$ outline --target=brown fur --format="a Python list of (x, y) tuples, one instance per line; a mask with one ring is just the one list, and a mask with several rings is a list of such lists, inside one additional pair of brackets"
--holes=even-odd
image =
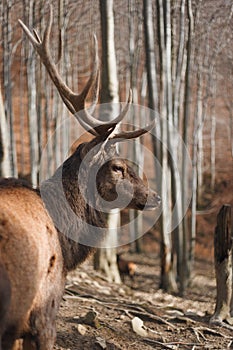
[[(129, 208), (139, 209), (144, 207), (147, 199), (149, 206), (157, 207), (159, 199), (155, 192), (149, 190), (137, 176), (124, 160), (116, 158), (109, 161), (101, 167), (97, 175), (97, 184), (98, 196), (93, 193), (93, 170), (96, 165), (87, 163), (82, 170), (85, 174), (80, 178), (78, 176), (82, 159), (82, 148), (85, 146), (81, 145), (64, 163), (55, 173), (53, 177), (45, 182), (38, 191), (32, 190), (27, 183), (14, 179), (0, 180), (0, 273), (5, 277), (0, 279), (0, 293), (3, 297), (0, 307), (0, 341), (3, 350), (13, 350), (16, 338), (24, 337), (23, 350), (52, 350), (56, 337), (55, 319), (64, 288), (64, 283), (67, 272), (73, 269), (85, 260), (94, 250), (93, 246), (98, 246), (98, 242), (103, 239), (106, 225), (105, 215), (92, 207), (92, 204), (101, 204), (101, 197), (109, 202), (109, 207), (116, 196), (116, 184), (118, 184), (119, 198), (128, 197), (130, 190), (124, 183), (123, 179), (128, 179), (133, 189), (134, 196), (128, 205)], [(91, 205), (87, 204), (80, 191), (82, 187), (91, 199)], [(84, 244), (89, 241), (92, 243), (90, 247)], [(69, 208), (75, 215), (70, 215)], [(104, 229), (98, 232), (98, 227)]]
[[(6, 324), (6, 318), (8, 309), (10, 304), (11, 298), (11, 287), (9, 277), (5, 268), (1, 262), (0, 265), (0, 282), (1, 286), (0, 291), (0, 327), (2, 327)], [(2, 329), (0, 328), (0, 333), (3, 333), (4, 329)]]
[(136, 269), (136, 265), (134, 262), (125, 260), (125, 259), (121, 257), (121, 254), (117, 254), (117, 263), (120, 274), (123, 280), (125, 276), (129, 276), (133, 281), (135, 275)]
[[(2, 349), (7, 350), (12, 348), (16, 338), (28, 333), (41, 344), (41, 349), (52, 349), (55, 337), (55, 317), (63, 290), (64, 283), (63, 260), (57, 233), (52, 222), (45, 209), (42, 201), (36, 192), (21, 184), (15, 180), (10, 180), (5, 182), (1, 182), (0, 189), (0, 258), (4, 265), (10, 281), (11, 295), (11, 300), (3, 321), (1, 320)], [(56, 260), (52, 269), (50, 266), (50, 258), (56, 254)], [(48, 336), (41, 334), (45, 326), (51, 328), (51, 332), (46, 331)], [(6, 285), (2, 279), (0, 281), (0, 295)], [(33, 317), (34, 312), (38, 312), (38, 318)], [(10, 183), (15, 183), (11, 188)], [(50, 348), (46, 344), (51, 344)], [(51, 271), (48, 273), (49, 266)]]

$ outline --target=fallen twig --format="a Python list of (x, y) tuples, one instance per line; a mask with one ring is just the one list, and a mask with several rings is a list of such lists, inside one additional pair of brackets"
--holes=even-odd
[(193, 343), (189, 343), (178, 341), (180, 342), (175, 342), (165, 343), (161, 342), (148, 338), (143, 338), (143, 340), (144, 342), (156, 344), (161, 346), (165, 348), (166, 349), (178, 349), (178, 345), (179, 347), (180, 345), (189, 347), (192, 346), (200, 346), (200, 344)]
[[(230, 336), (228, 336), (224, 334), (223, 333), (213, 329), (206, 327), (196, 327), (195, 329), (198, 331), (202, 331), (208, 334), (210, 334), (215, 336), (217, 336), (215, 335), (220, 336), (226, 339), (232, 339), (232, 337)], [(231, 328), (232, 330), (232, 327)]]

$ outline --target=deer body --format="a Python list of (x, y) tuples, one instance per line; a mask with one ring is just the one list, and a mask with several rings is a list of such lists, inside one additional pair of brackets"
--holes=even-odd
[[(52, 349), (55, 339), (55, 319), (63, 292), (65, 279), (67, 272), (75, 268), (87, 258), (95, 249), (79, 243), (79, 235), (90, 235), (91, 242), (95, 233), (95, 227), (102, 227), (101, 234), (97, 234), (93, 241), (97, 244), (104, 236), (106, 224), (103, 214), (97, 210), (91, 209), (83, 200), (77, 179), (81, 159), (80, 152), (81, 146), (64, 164), (63, 188), (69, 205), (75, 212), (79, 220), (80, 216), (84, 226), (79, 227), (80, 221), (72, 223), (72, 239), (56, 228), (45, 206), (38, 192), (15, 179), (0, 180), (0, 265), (4, 266), (4, 270), (10, 282), (10, 301), (7, 312), (3, 310), (6, 306), (6, 300), (0, 300), (0, 310), (6, 314), (0, 323), (0, 341), (2, 339), (2, 350), (11, 350), (16, 339), (24, 336), (25, 349)], [(131, 203), (129, 207), (137, 208), (137, 206), (144, 205), (146, 200), (150, 205), (157, 206), (158, 197), (155, 192), (147, 193), (147, 189), (142, 182), (123, 160), (114, 159), (107, 166), (109, 179), (115, 176), (118, 181), (123, 175), (119, 169), (120, 164), (125, 171), (125, 175), (135, 177), (137, 181), (133, 184), (138, 192), (137, 201)], [(54, 176), (44, 184), (48, 197), (59, 213), (65, 226), (69, 224), (69, 219), (63, 205), (59, 200), (59, 196), (57, 192), (56, 172)], [(9, 282), (0, 281), (0, 294), (9, 289)], [(115, 195), (112, 186), (109, 192), (101, 193), (109, 199)], [(94, 228), (89, 230), (85, 227), (85, 223), (92, 224)], [(103, 184), (99, 179), (99, 191), (103, 190)], [(106, 167), (102, 167), (105, 175), (106, 175)], [(88, 174), (85, 181), (88, 186)], [(125, 195), (123, 187), (122, 198)], [(114, 185), (113, 178), (110, 184)], [(140, 191), (143, 198), (139, 196)]]
[[(81, 144), (76, 150), (60, 167), (51, 178), (43, 183), (39, 190), (35, 190), (21, 181), (14, 179), (0, 179), (0, 350), (16, 350), (18, 337), (23, 339), (23, 350), (52, 350), (56, 338), (55, 320), (64, 288), (66, 274), (81, 263), (93, 252), (105, 235), (106, 224), (104, 212), (107, 208), (153, 209), (159, 206), (160, 199), (156, 192), (150, 190), (136, 174), (126, 161), (118, 156), (115, 142), (140, 136), (149, 130), (153, 125), (136, 131), (115, 133), (115, 128), (127, 113), (131, 102), (131, 93), (127, 104), (118, 117), (109, 123), (98, 121), (90, 115), (85, 106), (86, 97), (90, 89), (94, 87), (98, 91), (99, 77), (97, 49), (93, 72), (84, 89), (79, 95), (72, 92), (62, 80), (51, 57), (49, 50), (49, 39), (52, 22), (52, 8), (50, 5), (50, 19), (42, 41), (37, 33), (33, 36), (26, 26), (21, 21), (20, 24), (38, 53), (65, 104), (78, 120), (94, 137), (90, 142)], [(82, 110), (82, 114), (77, 113)]]
[[(12, 349), (15, 339), (29, 332), (37, 337), (37, 329), (43, 330), (45, 325), (51, 326), (51, 331), (46, 340), (47, 343), (51, 342), (54, 343), (55, 335), (54, 321), (63, 291), (65, 276), (63, 272), (63, 261), (62, 254), (57, 232), (38, 194), (33, 190), (23, 185), (18, 181), (9, 179), (1, 181), (0, 186), (0, 261), (3, 265), (10, 281), (11, 294), (7, 312), (4, 322), (1, 322), (0, 329), (0, 335), (2, 335), (2, 350)], [(5, 300), (0, 299), (0, 314), (5, 305)], [(0, 280), (0, 291), (5, 288), (6, 282)], [(43, 349), (47, 349), (46, 343), (41, 342)], [(39, 317), (34, 318), (36, 312)]]

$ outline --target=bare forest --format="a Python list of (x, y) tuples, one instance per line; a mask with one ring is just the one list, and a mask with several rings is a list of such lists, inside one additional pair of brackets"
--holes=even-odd
[(19, 18), (38, 37), (44, 33), (49, 16), (49, 3), (53, 5), (53, 19), (50, 52), (65, 83), (74, 91), (80, 94), (91, 73), (95, 55), (95, 45), (97, 37), (97, 52), (100, 62), (100, 80), (99, 97), (92, 90), (88, 98), (88, 109), (98, 120), (111, 121), (121, 112), (132, 94), (132, 106), (121, 127), (128, 132), (154, 123), (154, 128), (140, 138), (119, 144), (118, 153), (129, 160), (137, 173), (162, 199), (161, 209), (140, 213), (135, 209), (111, 210), (107, 216), (109, 232), (93, 257), (68, 275), (65, 291), (57, 320), (57, 338), (55, 350), (108, 349), (220, 349), (233, 348), (232, 240), (233, 164), (233, 5), (231, 0), (75, 0), (0, 0), (0, 70), (1, 74), (0, 97), (0, 177), (14, 177), (24, 179), (35, 188), (40, 187), (78, 146), (92, 137), (77, 123), (53, 84), (41, 60), (19, 24)]

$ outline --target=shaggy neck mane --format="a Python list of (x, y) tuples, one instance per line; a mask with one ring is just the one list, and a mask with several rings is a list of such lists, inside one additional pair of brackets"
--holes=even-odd
[[(93, 194), (91, 188), (93, 185), (93, 179), (91, 179), (91, 169), (86, 168), (85, 176), (79, 176), (81, 161), (80, 153), (82, 146), (81, 144), (73, 155), (68, 158), (57, 170), (53, 176), (42, 184), (40, 189), (42, 198), (49, 213), (58, 231), (64, 260), (64, 268), (69, 271), (75, 268), (89, 256), (103, 239), (105, 234), (106, 220), (104, 214), (88, 204), (82, 193)], [(90, 198), (92, 204), (96, 204), (96, 198)]]

